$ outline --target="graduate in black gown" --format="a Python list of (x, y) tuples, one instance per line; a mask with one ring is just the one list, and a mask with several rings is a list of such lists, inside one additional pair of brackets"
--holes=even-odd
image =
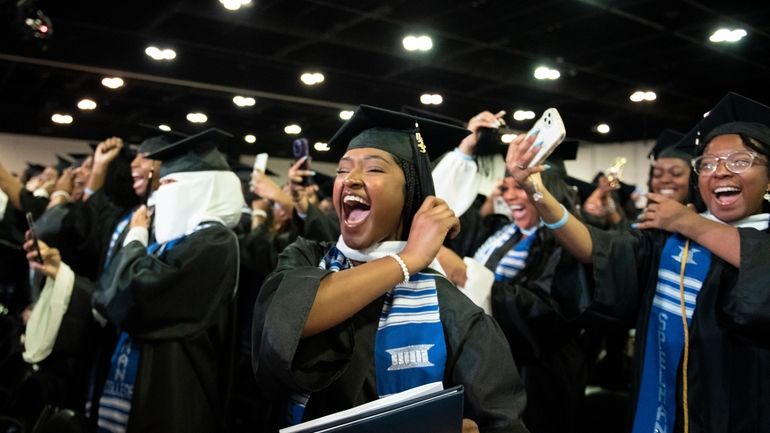
[[(335, 243), (298, 240), (281, 253), (277, 269), (264, 283), (255, 306), (253, 357), (255, 374), (266, 394), (272, 395), (270, 430), (356, 406), (419, 385), (440, 381), (446, 386), (463, 385), (465, 389), (465, 423), (484, 432), (511, 432), (526, 431), (520, 419), (525, 403), (524, 391), (506, 342), (496, 322), (468, 299), (436, 270), (435, 256), (445, 237), (458, 229), (456, 216), (442, 200), (435, 198), (425, 148), (433, 141), (458, 142), (468, 131), (373, 107), (361, 106), (330, 142), (332, 149), (342, 154), (332, 198), (340, 221), (341, 238)], [(409, 355), (413, 355), (413, 363), (400, 363)], [(424, 297), (419, 303), (413, 296), (417, 293)]]
[(567, 250), (580, 261), (592, 264), (591, 274), (557, 273), (558, 296), (564, 311), (612, 320), (637, 319), (636, 358), (633, 398), (633, 432), (670, 431), (716, 432), (770, 432), (770, 354), (768, 334), (770, 316), (767, 265), (770, 260), (768, 227), (770, 188), (770, 108), (738, 95), (728, 94), (684, 139), (701, 154), (692, 163), (698, 185), (690, 190), (699, 193), (700, 214), (666, 195), (648, 193), (649, 204), (641, 215), (640, 231), (605, 232), (584, 226), (553, 199), (538, 177), (542, 168), (526, 168), (536, 150), (531, 147), (532, 139), (517, 139), (511, 143), (507, 165), (546, 221), (559, 227), (553, 231)]

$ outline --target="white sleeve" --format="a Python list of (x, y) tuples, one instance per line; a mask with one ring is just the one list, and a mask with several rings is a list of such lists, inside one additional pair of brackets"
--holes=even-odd
[(39, 298), (34, 307), (26, 327), (23, 358), (27, 363), (38, 363), (50, 355), (59, 332), (63, 317), (66, 313), (74, 286), (75, 275), (69, 266), (62, 262), (55, 279), (47, 278), (45, 285)]
[(459, 289), (463, 293), (477, 305), (483, 309), (487, 314), (492, 315), (491, 302), (491, 291), (495, 278), (494, 273), (472, 258), (466, 257), (462, 260), (466, 265), (466, 276), (467, 278), (465, 286)]
[(6, 193), (0, 189), (0, 221), (3, 221), (8, 202), (8, 197)]
[(139, 226), (140, 227), (136, 227), (130, 228), (124, 240), (123, 245), (124, 246), (128, 245), (131, 242), (136, 240), (143, 244), (146, 248), (149, 242), (149, 232), (147, 228)]
[(471, 156), (466, 155), (456, 148), (455, 150), (446, 154), (433, 170), (432, 173), (437, 197), (442, 198), (458, 217), (465, 213), (470, 207), (475, 199), (479, 188), (477, 174), (479, 169)]

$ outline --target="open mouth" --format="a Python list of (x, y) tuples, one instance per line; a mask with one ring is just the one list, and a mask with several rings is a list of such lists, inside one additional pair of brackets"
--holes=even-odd
[(371, 214), (371, 204), (365, 199), (355, 195), (345, 195), (343, 198), (343, 215), (346, 225), (351, 226), (355, 226), (360, 224)]
[(511, 212), (514, 219), (519, 219), (525, 216), (526, 214), (526, 209), (524, 205), (518, 204), (514, 204), (510, 206), (510, 208)]
[(723, 206), (727, 206), (731, 205), (737, 201), (741, 193), (741, 188), (732, 186), (721, 186), (712, 190), (712, 194), (713, 194), (718, 204)]
[(675, 196), (676, 192), (676, 190), (672, 188), (661, 188), (659, 191), (660, 194), (668, 197), (672, 197)]

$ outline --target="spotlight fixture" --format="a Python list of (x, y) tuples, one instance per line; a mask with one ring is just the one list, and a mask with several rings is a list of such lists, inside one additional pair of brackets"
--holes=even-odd
[(165, 132), (169, 132), (171, 131), (171, 127), (167, 125), (163, 124), (159, 124), (161, 125), (158, 125), (158, 129), (159, 129)]
[(326, 142), (316, 142), (314, 145), (314, 149), (318, 151), (324, 152), (330, 150), (330, 148)]
[(249, 135), (244, 136), (244, 141), (247, 143), (252, 144), (256, 142), (256, 136), (252, 134), (247, 134)]
[(77, 103), (77, 107), (82, 110), (94, 110), (97, 106), (96, 102), (90, 99), (85, 98), (81, 100)]
[(172, 60), (176, 57), (176, 53), (173, 49), (167, 48), (163, 49), (153, 46), (148, 46), (145, 50), (145, 54), (157, 61)]
[(241, 107), (250, 107), (255, 105), (256, 101), (255, 99), (251, 97), (237, 96), (233, 97), (233, 103), (238, 106)]
[(534, 73), (534, 77), (539, 80), (555, 80), (560, 77), (560, 73), (558, 70), (550, 68), (546, 66), (540, 66), (535, 69)]
[(604, 123), (600, 123), (602, 124), (599, 124), (595, 127), (596, 131), (597, 132), (601, 134), (606, 134), (610, 132), (610, 128), (608, 124)]
[(349, 119), (353, 116), (354, 112), (355, 111), (349, 110), (341, 110), (339, 114), (340, 119), (344, 120), (348, 120)]
[(403, 47), (408, 51), (420, 51), (425, 52), (431, 50), (433, 46), (432, 40), (429, 36), (425, 35), (421, 35), (417, 36), (413, 35), (409, 35), (404, 37), (402, 41)]
[(229, 11), (237, 11), (242, 7), (251, 5), (251, 0), (219, 0), (222, 5)]
[(300, 75), (300, 79), (303, 83), (310, 86), (318, 84), (324, 81), (325, 79), (324, 75), (319, 72), (306, 72)]
[(204, 113), (196, 112), (191, 112), (186, 115), (186, 118), (189, 122), (194, 123), (203, 123), (207, 122), (208, 118), (207, 117)]
[(743, 29), (734, 29), (720, 28), (713, 33), (709, 38), (710, 41), (716, 43), (724, 43), (722, 42), (732, 43), (737, 42), (747, 35), (747, 32)]
[(651, 91), (643, 91), (639, 90), (634, 92), (629, 98), (631, 101), (636, 102), (648, 101), (650, 102), (656, 100), (657, 96), (655, 92)]
[(296, 124), (292, 124), (285, 126), (284, 131), (287, 134), (291, 135), (295, 135), (300, 134), (302, 130), (300, 126)]
[(427, 105), (440, 105), (443, 101), (443, 97), (439, 94), (423, 94), (420, 98), (421, 103)]
[(106, 77), (101, 80), (102, 85), (111, 89), (116, 89), (122, 87), (124, 84), (124, 80), (118, 77)]
[(530, 120), (535, 118), (535, 114), (533, 111), (529, 110), (516, 110), (513, 114), (513, 119), (519, 121)]
[(64, 114), (56, 113), (52, 115), (51, 119), (54, 123), (66, 125), (67, 124), (71, 124), (73, 121), (73, 117), (68, 114)]
[(514, 140), (517, 136), (517, 134), (511, 134), (502, 134), (501, 137), (501, 141), (506, 144), (508, 144)]

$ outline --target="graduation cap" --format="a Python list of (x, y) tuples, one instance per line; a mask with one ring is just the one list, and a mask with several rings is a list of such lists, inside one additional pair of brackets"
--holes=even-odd
[(180, 172), (207, 171), (226, 171), (230, 170), (225, 157), (217, 148), (226, 144), (234, 137), (230, 134), (218, 129), (212, 128), (169, 144), (158, 149), (146, 156), (147, 158), (162, 161), (160, 172), (161, 178), (169, 174)]
[(440, 154), (440, 149), (452, 148), (471, 132), (461, 127), (416, 116), (361, 104), (352, 116), (335, 134), (329, 141), (330, 153), (339, 160), (348, 149), (365, 148), (377, 148), (395, 155), (398, 159), (414, 164), (418, 176), (419, 192), (416, 202), (421, 204), (426, 196), (435, 194), (431, 173), (429, 153)]
[(56, 155), (57, 161), (56, 166), (57, 172), (61, 175), (65, 169), (69, 168), (73, 166), (73, 160), (69, 158), (59, 154)]
[(92, 155), (91, 153), (68, 153), (68, 157), (72, 158), (72, 162), (71, 167), (76, 168), (82, 165), (88, 157)]
[(26, 181), (32, 178), (32, 177), (40, 175), (45, 170), (45, 166), (41, 164), (37, 163), (33, 163), (28, 161), (27, 166), (23, 174), (23, 179)]
[(163, 130), (156, 126), (143, 123), (139, 123), (140, 126), (149, 130), (152, 131), (153, 136), (145, 139), (138, 147), (136, 151), (139, 154), (147, 154), (152, 153), (172, 143), (188, 137), (191, 135), (172, 130), (170, 131)]
[(763, 153), (770, 155), (770, 107), (736, 93), (729, 92), (719, 101), (695, 127), (691, 129), (681, 141), (676, 145), (679, 149), (690, 153), (694, 156), (701, 154), (705, 148), (705, 144), (718, 135), (731, 134), (742, 134), (753, 138), (762, 143)]
[(685, 137), (685, 134), (672, 129), (664, 129), (659, 135), (654, 146), (648, 154), (648, 157), (652, 162), (660, 158), (674, 158), (681, 159), (689, 163), (693, 155), (675, 146)]

